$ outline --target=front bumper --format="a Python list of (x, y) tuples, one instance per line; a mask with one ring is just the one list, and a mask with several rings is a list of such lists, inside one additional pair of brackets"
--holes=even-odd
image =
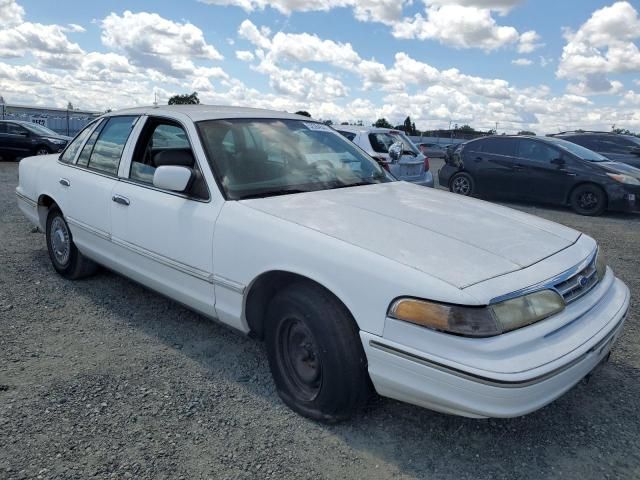
[(640, 211), (640, 186), (626, 185), (616, 185), (616, 188), (610, 188), (607, 190), (608, 202), (608, 209), (612, 211), (632, 212), (636, 212)]
[[(561, 396), (587, 375), (606, 358), (622, 330), (629, 303), (629, 290), (619, 279), (612, 279), (604, 294), (593, 307), (580, 317), (540, 338), (538, 348), (529, 355), (514, 347), (513, 338), (529, 335), (529, 327), (502, 336), (511, 336), (509, 349), (504, 349), (511, 357), (502, 357), (490, 348), (483, 350), (451, 352), (462, 360), (458, 362), (428, 354), (428, 345), (419, 349), (361, 331), (361, 338), (367, 357), (371, 379), (377, 391), (381, 395), (442, 412), (470, 417), (516, 417), (535, 411)], [(587, 328), (593, 328), (595, 321), (600, 326), (587, 341), (571, 351), (558, 350), (561, 345), (570, 343), (571, 337), (582, 336)], [(533, 356), (546, 348), (550, 354), (538, 366), (524, 370), (520, 369), (526, 362), (524, 356)], [(476, 340), (492, 346), (490, 338)], [(471, 339), (461, 339), (462, 346)], [(493, 343), (498, 348), (502, 339)], [(484, 369), (472, 367), (482, 365)]]

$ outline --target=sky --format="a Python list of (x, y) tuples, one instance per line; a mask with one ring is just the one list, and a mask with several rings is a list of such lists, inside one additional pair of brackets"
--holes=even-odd
[(165, 102), (174, 94), (197, 91), (202, 103), (239, 105), (290, 111), (305, 110), (322, 120), (372, 123), (381, 116), (398, 125), (409, 115), (419, 129), (447, 128), (455, 124), (512, 133), (528, 129), (540, 134), (576, 129), (610, 130), (612, 125), (640, 132), (640, 1), (562, 0), (183, 0), (172, 2), (145, 0), (82, 1), (0, 0), (0, 94), (8, 104), (66, 107), (69, 101), (77, 108), (102, 111)]

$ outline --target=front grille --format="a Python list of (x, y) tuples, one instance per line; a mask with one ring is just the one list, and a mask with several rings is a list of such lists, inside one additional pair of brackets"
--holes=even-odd
[(598, 278), (596, 266), (596, 259), (594, 255), (593, 260), (582, 270), (568, 279), (553, 286), (564, 299), (566, 304), (575, 301), (590, 291), (598, 282)]

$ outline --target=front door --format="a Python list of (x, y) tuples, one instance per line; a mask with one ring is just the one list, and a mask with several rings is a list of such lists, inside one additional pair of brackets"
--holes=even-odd
[(518, 139), (517, 164), (519, 168), (515, 171), (512, 178), (514, 188), (523, 197), (550, 203), (564, 203), (576, 174), (571, 171), (570, 159), (566, 158), (559, 150), (543, 142), (529, 139)]
[[(121, 178), (113, 190), (111, 204), (112, 240), (119, 250), (118, 268), (136, 280), (209, 316), (215, 316), (214, 303), (215, 298), (213, 280), (213, 235), (215, 222), (220, 205), (213, 202), (199, 164), (191, 147), (192, 141), (182, 125), (172, 120), (150, 117), (145, 120), (126, 172), (120, 171)], [(154, 188), (153, 178), (156, 167), (178, 165), (192, 169), (194, 177), (191, 187), (186, 192), (176, 192)]]

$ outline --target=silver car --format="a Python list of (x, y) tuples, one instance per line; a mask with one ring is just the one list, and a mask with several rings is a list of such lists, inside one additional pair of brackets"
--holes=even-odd
[[(357, 145), (377, 161), (397, 179), (433, 188), (434, 184), (433, 174), (429, 171), (429, 162), (427, 157), (423, 155), (405, 134), (401, 131), (392, 129), (358, 126), (341, 125), (336, 127), (337, 131)], [(388, 153), (393, 144), (399, 144), (401, 148), (400, 158), (393, 158)]]

